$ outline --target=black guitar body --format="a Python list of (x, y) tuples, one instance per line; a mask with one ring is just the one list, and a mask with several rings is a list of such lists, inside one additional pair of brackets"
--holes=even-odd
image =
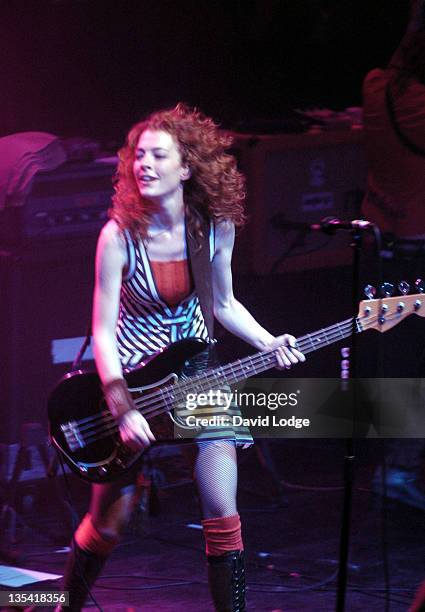
[[(64, 376), (51, 394), (48, 403), (48, 413), (52, 440), (72, 470), (84, 479), (93, 482), (105, 482), (114, 480), (131, 468), (144, 452), (135, 453), (121, 443), (117, 423), (110, 413), (104, 400), (99, 378), (96, 373), (86, 373), (79, 371)], [(187, 426), (184, 416), (187, 412), (185, 400), (190, 389), (197, 394), (219, 388), (224, 384), (233, 384), (276, 366), (275, 350), (262, 351), (224, 366), (209, 368), (200, 375), (188, 380), (184, 380), (173, 387), (186, 362), (206, 349), (206, 343), (199, 339), (188, 339), (173, 344), (152, 358), (145, 364), (125, 373), (127, 384), (137, 408), (149, 422), (156, 439), (161, 442), (192, 438), (201, 430)], [(380, 299), (372, 299), (360, 302), (358, 315), (301, 337), (297, 341), (298, 348), (304, 353), (309, 353), (349, 337), (352, 333), (354, 323), (357, 334), (370, 329), (386, 332), (412, 314), (425, 317), (425, 302), (423, 293)]]
[[(48, 403), (48, 412), (50, 435), (54, 444), (70, 468), (82, 478), (90, 482), (108, 482), (114, 480), (130, 469), (141, 456), (144, 451), (134, 452), (121, 442), (115, 420), (110, 413), (103, 398), (100, 380), (96, 372), (77, 371), (65, 375), (59, 382), (50, 395)], [(151, 409), (145, 413), (143, 407), (143, 396), (147, 393), (151, 395), (156, 389), (169, 388), (181, 372), (186, 362), (206, 348), (206, 343), (199, 339), (186, 339), (173, 344), (151, 358), (144, 364), (124, 373), (125, 378), (133, 399), (142, 404), (140, 411), (148, 420), (157, 441), (175, 441), (175, 424), (172, 419), (172, 413), (162, 409), (161, 414), (148, 414), (155, 411)]]

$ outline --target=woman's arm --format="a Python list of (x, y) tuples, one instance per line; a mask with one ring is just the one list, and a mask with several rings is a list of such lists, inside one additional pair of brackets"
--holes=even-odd
[(147, 422), (141, 414), (136, 410), (124, 379), (116, 341), (116, 328), (119, 314), (120, 296), (123, 270), (126, 264), (127, 257), (125, 245), (120, 231), (115, 221), (109, 221), (102, 230), (98, 242), (96, 257), (96, 268), (93, 307), (93, 328), (94, 354), (98, 373), (102, 383), (106, 401), (111, 412), (119, 421), (121, 438), (129, 447), (138, 450), (148, 445), (155, 440)]
[(234, 242), (235, 232), (233, 223), (225, 221), (216, 225), (216, 248), (212, 264), (212, 268), (214, 299), (214, 314), (218, 321), (229, 331), (260, 350), (270, 350), (277, 349), (277, 356), (279, 367), (288, 367), (300, 361), (305, 361), (305, 357), (295, 348), (295, 337), (285, 334), (276, 338), (260, 325), (241, 303), (234, 297), (232, 283), (231, 261)]
[(122, 368), (120, 363), (116, 341), (116, 329), (119, 312), (120, 294), (122, 278), (122, 272), (126, 264), (126, 250), (118, 227), (115, 221), (109, 221), (101, 231), (97, 245), (95, 283), (93, 306), (93, 329), (94, 353), (97, 369), (103, 385), (106, 385), (112, 381), (123, 377)]

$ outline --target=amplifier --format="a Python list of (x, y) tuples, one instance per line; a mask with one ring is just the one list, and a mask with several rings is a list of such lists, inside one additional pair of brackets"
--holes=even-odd
[[(91, 318), (96, 238), (95, 234), (70, 238), (52, 238), (42, 243), (33, 243), (10, 250), (0, 249), (0, 362), (1, 366), (0, 383), (0, 443), (11, 444), (19, 442), (21, 426), (28, 422), (39, 422), (47, 434), (47, 399), (49, 392), (57, 380), (69, 370), (86, 334)], [(85, 357), (92, 357), (89, 350)], [(89, 365), (86, 360), (84, 367)]]
[(81, 163), (69, 162), (52, 171), (36, 173), (30, 191), (23, 206), (15, 207), (6, 207), (0, 214), (0, 243), (4, 245), (17, 244), (29, 241), (43, 241), (47, 239), (91, 234), (97, 232), (105, 222), (113, 191), (112, 178), (116, 168), (117, 158), (108, 158), (107, 160)]
[[(236, 241), (235, 254), (235, 271), (241, 273), (265, 274), (333, 266), (347, 263), (351, 260), (350, 235), (344, 232), (331, 237), (320, 233), (307, 233), (302, 230), (302, 224), (318, 223), (323, 217), (334, 216), (343, 219), (356, 218), (359, 214), (360, 205), (365, 188), (367, 169), (361, 129), (330, 132), (310, 133), (292, 135), (236, 135), (233, 151), (247, 179), (247, 206), (248, 222)], [(280, 230), (273, 226), (273, 217), (278, 214), (289, 223), (294, 222), (294, 229)]]

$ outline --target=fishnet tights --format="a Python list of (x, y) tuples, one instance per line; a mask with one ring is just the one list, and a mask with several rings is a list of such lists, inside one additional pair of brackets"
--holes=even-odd
[[(216, 441), (204, 441), (185, 447), (185, 455), (193, 467), (193, 472), (199, 495), (203, 519), (223, 517), (236, 514), (237, 464), (235, 443), (230, 440), (218, 440)], [(128, 474), (121, 481), (100, 485), (96, 484), (92, 486), (92, 494), (90, 506), (90, 511), (95, 527), (104, 538), (109, 539), (118, 537), (125, 527), (138, 500), (139, 493), (135, 484), (135, 474)]]

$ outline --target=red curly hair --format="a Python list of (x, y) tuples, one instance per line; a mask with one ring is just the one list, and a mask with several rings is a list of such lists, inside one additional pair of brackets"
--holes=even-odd
[(140, 136), (145, 130), (164, 131), (170, 134), (177, 143), (183, 163), (190, 167), (191, 175), (184, 183), (184, 197), (189, 230), (195, 237), (202, 234), (201, 224), (210, 219), (217, 221), (230, 220), (238, 227), (243, 225), (245, 220), (243, 203), (245, 198), (245, 181), (243, 175), (237, 170), (235, 157), (225, 152), (232, 142), (232, 136), (221, 133), (215, 123), (196, 109), (190, 107), (180, 102), (174, 109), (156, 112), (133, 126), (128, 133), (125, 146), (118, 151), (119, 161), (114, 183), (115, 193), (113, 197), (113, 204), (109, 211), (109, 216), (117, 221), (121, 227), (127, 228), (134, 236), (146, 237), (150, 218), (150, 210), (149, 203), (144, 201), (140, 195), (133, 172), (133, 163), (137, 144)]

